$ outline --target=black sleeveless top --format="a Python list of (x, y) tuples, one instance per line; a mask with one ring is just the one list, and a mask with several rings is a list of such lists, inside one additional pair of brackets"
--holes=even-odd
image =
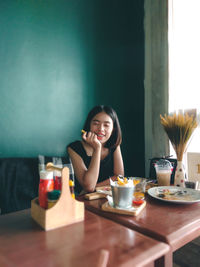
[[(109, 154), (100, 162), (100, 167), (99, 174), (97, 182), (98, 183), (103, 181), (114, 175), (113, 168), (114, 170), (113, 155), (115, 148), (109, 150)], [(82, 141), (76, 141), (71, 143), (66, 147), (69, 147), (75, 151), (83, 160), (85, 164), (85, 165), (88, 169), (91, 160), (91, 156), (88, 156), (81, 142)], [(77, 178), (75, 176), (75, 193), (77, 193), (79, 194), (82, 190), (83, 189), (79, 182)]]

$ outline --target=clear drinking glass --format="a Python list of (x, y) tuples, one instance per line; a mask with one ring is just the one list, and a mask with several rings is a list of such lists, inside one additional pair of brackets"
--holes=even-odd
[(135, 186), (133, 197), (134, 200), (136, 201), (140, 200), (144, 200), (145, 199), (145, 195), (147, 180), (146, 178), (136, 177), (131, 177), (128, 179), (132, 179), (133, 183)]
[(172, 166), (170, 162), (169, 161), (164, 159), (160, 159), (155, 165), (157, 180), (159, 186), (170, 186), (171, 174), (172, 170)]

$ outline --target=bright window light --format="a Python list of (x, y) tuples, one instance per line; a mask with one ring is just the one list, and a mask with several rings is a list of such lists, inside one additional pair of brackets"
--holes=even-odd
[[(199, 32), (200, 18), (200, 0), (169, 0), (169, 112), (180, 110), (185, 110), (196, 109), (198, 118), (199, 118), (200, 102), (200, 36)], [(195, 131), (187, 149), (188, 152), (200, 152), (200, 128), (198, 127)], [(174, 150), (170, 147), (171, 154), (175, 155)]]

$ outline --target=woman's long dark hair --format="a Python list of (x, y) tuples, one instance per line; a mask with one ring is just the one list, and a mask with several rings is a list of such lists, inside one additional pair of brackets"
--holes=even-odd
[(89, 130), (90, 132), (90, 125), (93, 118), (99, 113), (104, 112), (108, 115), (109, 115), (113, 122), (113, 130), (111, 135), (108, 141), (106, 142), (105, 147), (110, 148), (115, 148), (119, 145), (120, 145), (122, 141), (122, 137), (121, 128), (119, 122), (118, 117), (116, 113), (113, 108), (109, 107), (111, 106), (97, 105), (99, 106), (95, 106), (89, 113), (85, 122), (83, 129), (88, 132)]

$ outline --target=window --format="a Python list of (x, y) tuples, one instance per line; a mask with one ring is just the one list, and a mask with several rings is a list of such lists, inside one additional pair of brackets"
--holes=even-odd
[[(189, 111), (197, 114), (197, 118), (199, 117), (200, 101), (200, 37), (199, 33), (200, 17), (199, 11), (200, 9), (200, 0), (169, 0), (169, 113), (178, 110)], [(198, 127), (195, 131), (191, 140), (188, 146), (187, 152), (200, 152), (200, 128)], [(170, 147), (170, 151), (174, 156), (174, 151), (172, 147)]]

